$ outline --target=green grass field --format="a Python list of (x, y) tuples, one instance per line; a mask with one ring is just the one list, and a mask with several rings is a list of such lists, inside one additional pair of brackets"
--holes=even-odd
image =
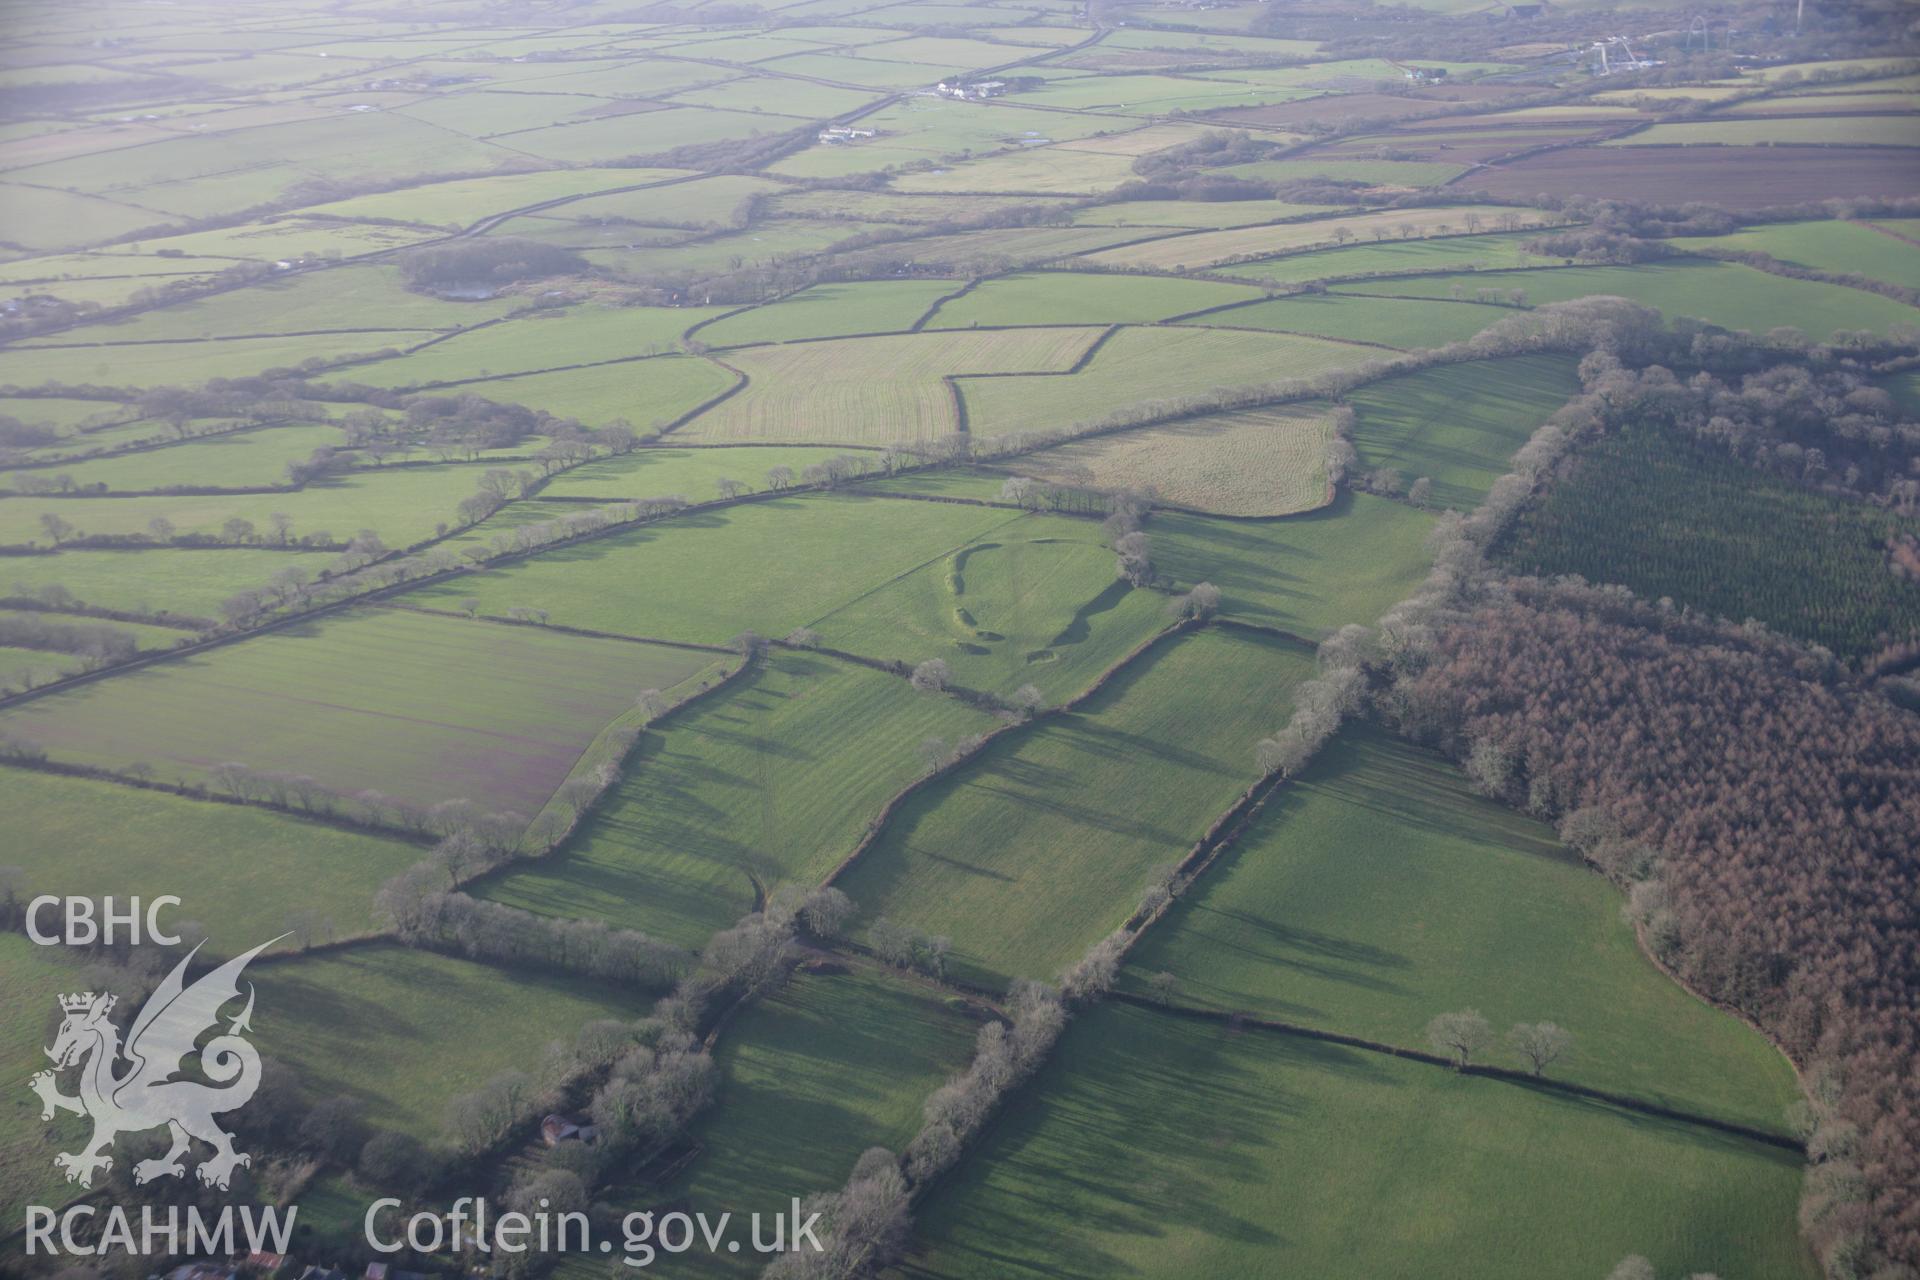
[[(1477, 1007), (1502, 1034), (1513, 1022), (1553, 1021), (1574, 1034), (1574, 1049), (1551, 1076), (1784, 1133), (1786, 1107), (1798, 1095), (1790, 1064), (1756, 1032), (1684, 992), (1645, 958), (1619, 914), (1620, 894), (1558, 843), (1550, 828), (1478, 796), (1447, 760), (1363, 725), (1328, 746), (1305, 774), (1272, 798), (1260, 820), (1130, 956), (1127, 983), (1138, 991), (1149, 974), (1167, 970), (1178, 977), (1177, 1003), (1280, 1020), (1425, 1050), (1424, 1025), (1435, 1013)], [(1497, 1044), (1486, 1060), (1523, 1071), (1525, 1063)]]
[(0, 691), (11, 692), (41, 685), (56, 679), (75, 674), (85, 669), (85, 661), (78, 656), (64, 653), (7, 646), (0, 646)]
[(1348, 399), (1356, 414), (1354, 442), (1364, 472), (1383, 467), (1399, 471), (1406, 483), (1425, 476), (1434, 482), (1431, 503), (1468, 511), (1482, 499), (1491, 483), (1508, 469), (1508, 459), (1543, 422), (1582, 389), (1571, 358), (1547, 354), (1437, 367), (1373, 384), (1355, 391)]
[(1108, 415), (1155, 403), (1171, 408), (1175, 402), (1226, 388), (1256, 386), (1304, 378), (1362, 363), (1387, 353), (1308, 337), (1195, 327), (1125, 327), (1104, 343), (1084, 369), (1068, 376), (985, 377), (962, 380), (971, 432), (986, 436), (1029, 430), (1053, 430), (1103, 425)]
[(1798, 328), (1820, 342), (1839, 330), (1867, 328), (1883, 331), (1895, 325), (1920, 323), (1920, 309), (1845, 286), (1775, 276), (1737, 264), (1702, 261), (1682, 261), (1631, 266), (1604, 266), (1412, 278), (1340, 287), (1344, 293), (1445, 298), (1457, 284), (1470, 299), (1478, 288), (1521, 289), (1529, 306), (1595, 295), (1622, 296), (1662, 311), (1669, 318), (1689, 316), (1728, 328), (1762, 333), (1780, 325)]
[(116, 387), (197, 386), (213, 378), (238, 378), (298, 366), (309, 360), (328, 361), (405, 345), (419, 337), (406, 329), (296, 337), (255, 337), (162, 344), (20, 348), (0, 352), (0, 383), (32, 388), (50, 383), (107, 385)]
[(1131, 590), (1114, 576), (1114, 558), (1093, 521), (1037, 515), (1026, 517), (820, 617), (812, 623), (830, 646), (914, 663), (935, 656), (949, 663), (955, 683), (1007, 696), (1029, 682), (1055, 701), (1071, 696), (1165, 622), (1165, 600), (1151, 592)]
[(854, 846), (866, 822), (923, 767), (919, 744), (930, 735), (949, 740), (993, 727), (990, 718), (951, 699), (918, 694), (901, 678), (819, 655), (778, 652), (744, 686), (706, 700), (644, 737), (627, 775), (578, 838), (561, 854), (485, 883), (490, 898), (562, 918), (598, 918), (694, 947), (753, 908), (755, 880), (769, 890), (783, 883), (816, 884)]
[(339, 558), (333, 552), (288, 552), (242, 548), (226, 549), (155, 548), (138, 550), (65, 550), (53, 555), (10, 557), (0, 568), (0, 592), (28, 597), (51, 586), (62, 586), (87, 605), (156, 615), (169, 614), (185, 618), (218, 619), (221, 601), (242, 590), (263, 587), (280, 569), (299, 568), (312, 578)]
[(783, 441), (874, 446), (925, 440), (960, 430), (955, 401), (945, 377), (962, 374), (1067, 370), (1099, 335), (1099, 329), (1088, 327), (907, 334), (749, 348), (726, 352), (723, 359), (750, 379), (746, 389), (697, 416), (676, 434), (676, 438), (709, 442)]
[(26, 477), (70, 476), (78, 487), (103, 485), (110, 490), (151, 490), (180, 486), (233, 488), (287, 484), (286, 463), (305, 460), (317, 447), (339, 448), (345, 441), (338, 427), (322, 425), (294, 425), (245, 431), (112, 458), (75, 462), (59, 469), (10, 473), (3, 482), (17, 488)]
[[(186, 338), (243, 337), (260, 334), (363, 328), (374, 322), (387, 329), (448, 330), (470, 326), (503, 316), (526, 300), (508, 297), (479, 300), (443, 300), (406, 290), (394, 269), (367, 265), (271, 279), (251, 288), (190, 301), (106, 323), (85, 326), (71, 334), (39, 339), (37, 345), (78, 341), (126, 342)], [(423, 340), (431, 334), (420, 332), (412, 341)]]
[(1423, 544), (1434, 517), (1408, 506), (1369, 495), (1341, 492), (1329, 506), (1278, 521), (1228, 521), (1178, 513), (1157, 514), (1147, 525), (1154, 563), (1183, 589), (1205, 580), (1221, 588), (1225, 614), (1318, 639), (1349, 623), (1370, 624), (1396, 602), (1409, 596), (1426, 574), (1429, 561)]
[(701, 329), (695, 338), (710, 345), (720, 346), (908, 330), (937, 300), (957, 287), (948, 280), (925, 281), (874, 281), (816, 285), (785, 299), (731, 316)]
[(728, 390), (738, 380), (731, 372), (709, 360), (680, 355), (664, 355), (574, 370), (508, 376), (462, 384), (459, 391), (503, 402), (518, 403), (562, 417), (575, 418), (591, 428), (625, 420), (637, 429), (659, 428)]
[(510, 375), (672, 351), (682, 331), (704, 319), (719, 314), (722, 308), (616, 307), (580, 307), (544, 312), (506, 324), (462, 334), (400, 358), (354, 368), (344, 375), (350, 380), (376, 386), (403, 387)]
[(1059, 272), (1015, 275), (991, 280), (940, 307), (929, 323), (929, 328), (961, 328), (1007, 324), (1052, 324), (1135, 323), (1159, 321), (1198, 310), (1259, 298), (1255, 288), (1200, 281), (1134, 276)]
[(1022, 516), (1005, 510), (896, 501), (850, 495), (809, 495), (763, 501), (674, 520), (551, 552), (414, 593), (407, 599), (443, 609), (466, 597), (479, 598), (484, 612), (499, 613), (515, 605), (549, 609), (554, 623), (625, 634), (718, 644), (747, 628), (779, 637)]
[(1874, 228), (1871, 223), (1835, 220), (1774, 224), (1747, 229), (1722, 236), (1675, 238), (1674, 245), (1764, 253), (1780, 260), (1817, 270), (1862, 276), (1912, 288), (1920, 288), (1920, 248)]
[(1546, 260), (1526, 252), (1520, 247), (1539, 233), (1535, 231), (1423, 239), (1357, 243), (1349, 247), (1302, 252), (1218, 268), (1221, 274), (1263, 282), (1292, 283), (1370, 275), (1393, 275), (1546, 265)]
[(202, 654), (169, 659), (120, 676), (41, 698), (0, 715), (0, 726), (42, 744), (55, 759), (116, 768), (145, 761), (163, 778), (205, 782), (214, 766), (233, 760), (257, 769), (310, 774), (331, 790), (350, 795), (369, 788), (425, 806), (456, 797), (530, 817), (543, 805), (589, 742), (646, 687), (670, 688), (711, 665), (712, 655), (394, 610), (369, 610), (296, 625)]
[(605, 984), (506, 970), (392, 945), (378, 945), (333, 954), (304, 957), (248, 972), (259, 992), (252, 1039), (263, 1057), (291, 1065), (310, 1099), (345, 1097), (359, 1103), (370, 1127), (404, 1132), (431, 1144), (441, 1140), (448, 1101), (506, 1070), (536, 1071), (544, 1047), (553, 1040), (569, 1042), (586, 1023), (606, 1019), (634, 1020), (646, 1015), (650, 1002), (643, 994)]
[(1711, 445), (1636, 430), (1609, 437), (1581, 453), (1572, 472), (1522, 515), (1500, 546), (1500, 558), (1515, 572), (1545, 574), (1581, 573), (1593, 582), (1621, 582), (1649, 601), (1664, 598), (1737, 621), (1755, 617), (1780, 632), (1826, 646), (1843, 657), (1859, 657), (1920, 634), (1920, 585), (1899, 577), (1887, 567), (1886, 544), (1895, 534), (1920, 534), (1920, 521), (1811, 490), (1738, 463)]
[(1665, 1275), (1708, 1271), (1755, 1280), (1807, 1280), (1818, 1273), (1793, 1229), (1800, 1161), (1778, 1149), (1518, 1086), (1267, 1032), (1242, 1032), (1128, 1006), (1106, 1005), (1071, 1026), (1053, 1059), (918, 1215), (921, 1250), (901, 1271), (912, 1277), (1068, 1278), (1349, 1275), (1427, 1280), (1601, 1276), (1629, 1253), (1646, 1254)]
[(1099, 435), (1009, 460), (1009, 469), (1046, 480), (1091, 485), (1105, 490), (1131, 489), (1154, 494), (1155, 501), (1208, 513), (1252, 517), (1296, 514), (1325, 504), (1332, 495), (1326, 479), (1326, 454), (1333, 425), (1322, 403), (1212, 414), (1153, 426)]
[(865, 922), (881, 916), (953, 939), (954, 970), (969, 981), (995, 986), (1014, 976), (1049, 978), (1126, 919), (1157, 869), (1178, 862), (1212, 819), (1255, 779), (1252, 743), (1288, 719), (1291, 689), (1312, 672), (1312, 658), (1304, 649), (1265, 637), (1215, 630), (1171, 642), (1106, 686), (1087, 705), (996, 745), (948, 779), (920, 791), (898, 811), (886, 831), (839, 884), (861, 907)]
[[(167, 923), (191, 920), (205, 928), (210, 953), (233, 955), (288, 930), (297, 911), (311, 911), (342, 939), (372, 932), (371, 897), (383, 881), (420, 859), (423, 850), (405, 842), (309, 822), (252, 807), (194, 800), (163, 792), (14, 768), (0, 769), (0, 797), (9, 816), (7, 864), (20, 869), (32, 894), (114, 896), (174, 894), (183, 900)], [(282, 892), (294, 881), (303, 885), (297, 897)]]
[(1203, 316), (1188, 322), (1195, 325), (1257, 328), (1404, 349), (1437, 347), (1471, 338), (1505, 316), (1495, 309), (1457, 306), (1450, 302), (1364, 298), (1327, 293), (1277, 299)]
[[(447, 1101), (506, 1069), (534, 1071), (589, 1020), (641, 1018), (666, 991), (412, 951), (375, 932), (378, 886), (428, 855), (436, 803), (520, 815), (522, 856), (457, 886), (575, 932), (630, 927), (692, 952), (776, 895), (833, 881), (856, 902), (844, 949), (805, 939), (794, 975), (700, 1022), (719, 1075), (713, 1106), (586, 1188), (598, 1211), (752, 1215), (841, 1185), (863, 1148), (909, 1143), (927, 1097), (969, 1061), (986, 1008), (960, 987), (890, 969), (864, 949), (880, 916), (949, 940), (952, 984), (1052, 980), (1119, 924), (1257, 778), (1255, 743), (1285, 726), (1323, 638), (1378, 619), (1429, 581), (1436, 530), (1480, 503), (1527, 437), (1578, 390), (1579, 351), (1385, 372), (1561, 300), (1607, 294), (1749, 332), (1920, 332), (1920, 306), (1695, 255), (1729, 249), (1920, 288), (1920, 217), (1898, 217), (1896, 169), (1920, 153), (1920, 80), (1910, 59), (1846, 59), (1847, 32), (1736, 31), (1761, 71), (1605, 92), (1562, 46), (1602, 0), (1568, 0), (1539, 27), (1487, 0), (1304, 6), (1220, 0), (780, 0), (775, 4), (346, 7), (158, 5), (118, 14), (28, 0), (1, 37), (0, 616), (0, 730), (48, 752), (53, 769), (0, 763), (0, 922), (8, 893), (173, 894), (222, 954), (298, 929), (255, 966), (254, 1043), (314, 1101), (344, 1094), (381, 1128), (443, 1144)], [(1637, 951), (1613, 889), (1532, 820), (1475, 794), (1446, 761), (1354, 723), (1191, 885), (945, 1175), (915, 1189), (909, 1278), (1600, 1279), (1627, 1253), (1651, 1256), (1660, 1279), (1813, 1280), (1796, 1220), (1799, 1155), (1553, 1089), (1588, 1084), (1784, 1132), (1793, 1072), (1757, 1034), (1690, 997)], [(1628, 433), (1582, 449), (1487, 554), (1499, 572), (1571, 572), (1834, 647), (1844, 664), (1920, 634), (1920, 588), (1889, 572), (1889, 539), (1920, 524)], [(54, 994), (108, 981), (0, 930), (0, 1216), (74, 1195), (49, 1162), (83, 1126), (42, 1124), (25, 1080), (43, 1064)], [(1422, 1048), (1427, 1018), (1465, 1006), (1570, 1027), (1575, 1051), (1533, 1088), (1227, 1020), (1237, 1010)], [(1643, 266), (1576, 265), (1523, 248), (1546, 232), (1616, 226), (1606, 199), (1679, 204), (1689, 162), (1718, 204), (1831, 200), (1848, 218), (1724, 225)], [(247, 1130), (267, 1194), (303, 1206), (296, 1266), (359, 1272), (370, 1185)], [(140, 661), (52, 689), (96, 659), (44, 649), (28, 617), (131, 636)], [(468, 451), (429, 424), (469, 397), (531, 411), (512, 443)], [(532, 1145), (464, 1168), (427, 1199), (506, 1192), (544, 1153)], [(1118, 575), (1106, 506), (1142, 492), (1149, 586)], [(1920, 374), (1860, 347), (1862, 378), (1920, 406)], [(1221, 592), (1215, 623), (1170, 636), (1179, 595), (1206, 581)], [(661, 1255), (665, 1275), (746, 1277), (766, 1260)], [(528, 491), (469, 524), (460, 506), (503, 468)], [(512, 535), (576, 518), (621, 523), (530, 553)], [(248, 589), (282, 602), (264, 634), (224, 622)], [(564, 1259), (559, 1280), (631, 1277), (616, 1255)], [(342, 466), (294, 489), (285, 469), (325, 445)], [(359, 574), (336, 548), (371, 534), (392, 551)], [(950, 687), (919, 693), (905, 674), (938, 657)], [(1506, 154), (1586, 140), (1565, 166)], [(378, 587), (396, 560), (456, 568)], [(928, 775), (966, 737), (997, 734), (960, 764)], [(1171, 1009), (1144, 1000), (1159, 970), (1177, 975)], [(639, 521), (635, 502), (678, 497), (688, 509)], [(1818, 36), (1829, 62), (1770, 62)], [(1329, 484), (1336, 428), (1358, 456)], [(393, 451), (347, 445), (381, 420)], [(582, 1113), (594, 1080), (552, 1105)]]
[(93, 421), (110, 422), (136, 417), (137, 409), (112, 401), (51, 397), (0, 397), (0, 412), (27, 423), (53, 426), (63, 435), (71, 434)]
[(402, 547), (433, 536), (438, 525), (458, 522), (457, 504), (478, 489), (487, 464), (462, 464), (397, 468), (360, 468), (312, 482), (297, 492), (86, 498), (18, 498), (0, 505), (0, 543), (52, 545), (40, 518), (49, 513), (62, 518), (84, 535), (147, 535), (152, 519), (165, 518), (179, 534), (221, 535), (224, 523), (235, 516), (249, 521), (259, 535), (265, 536), (276, 513), (291, 517), (290, 536), (295, 540), (324, 533), (343, 544), (363, 530), (375, 531), (390, 546)]
[(894, 180), (894, 190), (915, 193), (1009, 192), (1071, 196), (1096, 194), (1118, 186), (1132, 175), (1130, 158), (1123, 155), (1066, 150), (1056, 147), (1034, 147), (907, 174)]
[[(722, 1073), (716, 1104), (695, 1123), (691, 1138), (702, 1146), (700, 1156), (668, 1186), (625, 1189), (635, 1208), (684, 1197), (697, 1212), (770, 1215), (786, 1208), (791, 1198), (839, 1188), (863, 1150), (877, 1145), (899, 1150), (918, 1127), (923, 1099), (970, 1058), (977, 1024), (925, 991), (869, 970), (834, 973), (804, 973), (744, 1013), (715, 1053)], [(651, 1270), (663, 1275), (755, 1274), (765, 1259), (663, 1255)], [(580, 1259), (562, 1274), (598, 1278), (601, 1263)]]

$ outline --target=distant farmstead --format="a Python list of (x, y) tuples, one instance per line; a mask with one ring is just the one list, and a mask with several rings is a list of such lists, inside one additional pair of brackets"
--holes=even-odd
[(1000, 96), (1006, 92), (1008, 87), (1007, 82), (995, 80), (971, 83), (942, 81), (936, 87), (936, 92), (944, 96), (960, 99), (982, 99)]

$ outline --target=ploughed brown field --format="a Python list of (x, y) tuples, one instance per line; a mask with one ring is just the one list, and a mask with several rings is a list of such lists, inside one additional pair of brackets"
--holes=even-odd
[(1604, 190), (1620, 199), (1665, 202), (1699, 201), (1735, 208), (1755, 208), (1806, 201), (1859, 196), (1889, 197), (1909, 194), (1920, 179), (1920, 157), (1892, 148), (1788, 147), (1725, 147), (1573, 148), (1542, 153), (1514, 163), (1464, 175), (1455, 186), (1508, 197), (1557, 196)]
[(1544, 145), (1576, 143), (1600, 136), (1602, 130), (1575, 122), (1571, 127), (1531, 122), (1531, 127), (1502, 126), (1429, 137), (1438, 131), (1395, 130), (1320, 149), (1312, 154), (1322, 159), (1364, 159), (1386, 146), (1407, 160), (1464, 164), (1484, 163)]

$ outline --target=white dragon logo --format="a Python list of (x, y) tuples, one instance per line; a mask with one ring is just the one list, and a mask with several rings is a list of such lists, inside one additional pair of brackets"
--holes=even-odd
[[(119, 1031), (108, 1018), (117, 997), (87, 992), (59, 997), (65, 1017), (52, 1047), (45, 1051), (56, 1066), (35, 1074), (28, 1083), (43, 1101), (43, 1121), (64, 1110), (90, 1117), (95, 1125), (91, 1138), (75, 1153), (55, 1155), (54, 1163), (71, 1182), (90, 1188), (96, 1170), (110, 1171), (114, 1162), (108, 1153), (118, 1135), (168, 1126), (173, 1144), (164, 1157), (140, 1161), (134, 1169), (136, 1183), (185, 1174), (182, 1158), (196, 1137), (215, 1150), (195, 1171), (202, 1183), (225, 1190), (235, 1167), (251, 1165), (251, 1156), (233, 1150), (232, 1137), (215, 1123), (212, 1116), (238, 1109), (253, 1097), (261, 1079), (261, 1061), (255, 1048), (239, 1034), (250, 1029), (254, 989), (248, 984), (246, 1005), (222, 1034), (195, 1048), (201, 1034), (217, 1025), (221, 1008), (239, 996), (239, 975), (254, 957), (280, 939), (273, 939), (223, 964), (187, 987), (182, 979), (199, 946), (180, 961), (143, 1005), (130, 1028), (123, 1051)], [(56, 1073), (82, 1063), (77, 1098), (59, 1093)], [(176, 1077), (185, 1056), (197, 1053), (200, 1073), (213, 1084)], [(123, 1057), (130, 1064), (122, 1074), (114, 1070)]]

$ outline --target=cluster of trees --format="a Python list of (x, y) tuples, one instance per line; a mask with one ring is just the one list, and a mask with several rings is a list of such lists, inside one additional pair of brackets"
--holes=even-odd
[[(471, 460), (484, 451), (512, 448), (534, 435), (546, 435), (556, 443), (584, 441), (590, 437), (576, 420), (561, 418), (517, 404), (497, 402), (478, 395), (418, 393), (396, 398), (391, 393), (371, 400), (375, 406), (403, 408), (403, 416), (397, 423), (375, 409), (345, 415), (349, 441), (357, 440), (378, 459), (380, 441), (419, 443), (446, 458), (460, 454)], [(625, 433), (611, 424), (598, 439), (615, 453), (632, 447), (629, 427)]]
[(659, 1019), (647, 1019), (624, 1044), (603, 1034), (594, 1037), (599, 1049), (594, 1058), (607, 1057), (607, 1048), (618, 1047), (608, 1062), (608, 1077), (593, 1094), (586, 1111), (598, 1133), (592, 1144), (572, 1143), (549, 1149), (547, 1164), (577, 1175), (583, 1184), (591, 1187), (616, 1170), (632, 1167), (632, 1153), (659, 1147), (679, 1135), (691, 1119), (711, 1101), (717, 1078), (716, 1066), (688, 1031)]
[[(1463, 1070), (1493, 1042), (1494, 1035), (1491, 1025), (1476, 1009), (1437, 1014), (1426, 1026), (1426, 1036), (1435, 1053), (1448, 1058), (1457, 1070)], [(1549, 1067), (1566, 1056), (1573, 1044), (1572, 1034), (1550, 1021), (1535, 1023), (1515, 1023), (1507, 1033), (1506, 1042), (1511, 1051), (1526, 1064), (1534, 1077), (1543, 1077)]]
[(802, 1210), (819, 1218), (815, 1233), (822, 1247), (817, 1251), (795, 1247), (777, 1256), (761, 1274), (769, 1280), (850, 1280), (873, 1275), (903, 1257), (911, 1239), (911, 1191), (898, 1157), (884, 1147), (873, 1147), (862, 1153), (843, 1189), (808, 1198)]
[(882, 960), (901, 969), (919, 969), (936, 978), (945, 977), (947, 961), (952, 949), (951, 939), (944, 936), (931, 936), (916, 927), (879, 917), (869, 926), (868, 936), (875, 955)]
[(493, 290), (518, 281), (586, 273), (591, 266), (577, 250), (538, 241), (511, 237), (490, 236), (468, 238), (411, 250), (400, 256), (401, 273), (411, 287), (427, 291)]
[(57, 444), (61, 439), (59, 432), (49, 425), (27, 423), (10, 414), (0, 414), (0, 450), (26, 450)]
[(1858, 363), (1832, 348), (1810, 347), (1793, 359), (1775, 357), (1758, 370), (1703, 371), (1683, 380), (1659, 365), (1635, 371), (1603, 352), (1582, 361), (1582, 381), (1597, 398), (1608, 426), (1627, 421), (1642, 429), (1675, 431), (1714, 444), (1742, 462), (1812, 487), (1873, 500), (1909, 513), (1920, 508), (1920, 425)]
[(1111, 495), (1092, 486), (1090, 468), (1076, 468), (1084, 482), (1066, 483), (1022, 475), (1011, 476), (1003, 484), (999, 496), (1001, 501), (1014, 503), (1028, 510), (1091, 514), (1107, 510)]
[(1169, 602), (1169, 612), (1177, 619), (1207, 620), (1218, 612), (1222, 599), (1220, 588), (1209, 582), (1202, 581), (1184, 593), (1173, 596)]
[(90, 671), (130, 659), (138, 650), (138, 639), (132, 633), (101, 624), (65, 622), (30, 613), (0, 614), (0, 646), (73, 654), (81, 658), (85, 669)]
[(1807, 1182), (1806, 1225), (1823, 1256), (1870, 1272), (1880, 1262), (1920, 1263), (1920, 1042), (1914, 1037), (1920, 928), (1912, 911), (1920, 891), (1920, 721), (1871, 693), (1839, 681), (1828, 662), (1757, 630), (1719, 627), (1636, 602), (1623, 592), (1518, 581), (1476, 607), (1433, 616), (1420, 641), (1398, 650), (1389, 705), (1401, 729), (1462, 759), (1481, 786), (1501, 799), (1562, 823), (1564, 837), (1628, 890), (1631, 916), (1656, 954), (1695, 988), (1750, 1015), (1812, 1073), (1832, 1082), (1827, 1130)]
[(977, 1034), (975, 1053), (966, 1070), (937, 1089), (923, 1105), (923, 1126), (903, 1150), (902, 1163), (909, 1181), (920, 1186), (956, 1163), (967, 1141), (977, 1133), (1011, 1089), (1030, 1076), (1043, 1062), (1069, 1020), (1066, 1002), (1059, 990), (1042, 983), (1018, 979), (1006, 999), (1006, 1020), (986, 1023)]

